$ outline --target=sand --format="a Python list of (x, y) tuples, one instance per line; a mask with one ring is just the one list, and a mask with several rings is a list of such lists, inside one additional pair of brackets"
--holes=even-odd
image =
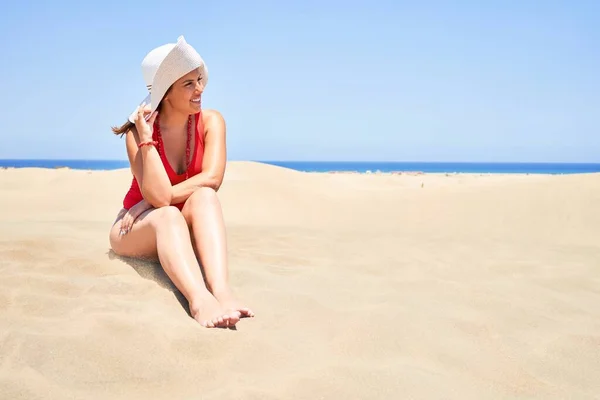
[(129, 170), (91, 172), (65, 169), (0, 169), (0, 399), (600, 399), (600, 174), (575, 175), (381, 174), (314, 174), (248, 162), (230, 162), (220, 195), (227, 223), (231, 278), (235, 291), (258, 315), (240, 322), (236, 330), (204, 329), (189, 317), (180, 296), (157, 264), (120, 259), (109, 250), (108, 233), (131, 179)]

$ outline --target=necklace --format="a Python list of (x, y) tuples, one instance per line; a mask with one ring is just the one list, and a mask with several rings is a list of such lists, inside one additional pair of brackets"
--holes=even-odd
[[(189, 164), (191, 163), (190, 154), (191, 141), (192, 129), (192, 123), (191, 116), (189, 116), (188, 119), (187, 140), (186, 145), (185, 173), (185, 179), (189, 179)], [(157, 115), (155, 121), (155, 131), (157, 136), (158, 148), (159, 155), (164, 156), (165, 163), (169, 163), (166, 154), (162, 140), (161, 131), (160, 133), (159, 115)]]

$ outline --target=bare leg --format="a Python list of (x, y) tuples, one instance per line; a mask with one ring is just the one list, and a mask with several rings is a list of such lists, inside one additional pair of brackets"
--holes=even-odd
[(143, 258), (158, 258), (163, 268), (168, 276), (189, 302), (190, 312), (194, 319), (206, 327), (225, 326), (229, 325), (229, 316), (225, 313), (224, 308), (207, 289), (203, 280), (193, 249), (187, 224), (180, 211), (175, 207), (163, 207), (156, 209), (152, 209), (141, 214), (135, 222), (130, 232), (123, 236), (119, 235), (120, 223), (124, 210), (120, 213), (117, 221), (113, 226), (110, 233), (110, 242), (113, 249), (118, 255)]
[(227, 310), (229, 317), (234, 314), (238, 317), (253, 317), (254, 313), (235, 298), (228, 282), (226, 233), (221, 206), (215, 191), (210, 188), (200, 188), (191, 195), (186, 202), (182, 212), (192, 231), (198, 257), (204, 269), (208, 289), (223, 306)]

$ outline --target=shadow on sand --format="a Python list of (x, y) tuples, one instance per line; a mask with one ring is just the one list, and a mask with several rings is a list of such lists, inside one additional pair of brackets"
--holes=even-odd
[(189, 304), (186, 298), (172, 282), (158, 261), (147, 260), (117, 255), (111, 248), (107, 253), (110, 260), (118, 259), (126, 263), (134, 269), (138, 274), (142, 278), (156, 282), (159, 286), (172, 292), (191, 319)]
[[(192, 318), (189, 308), (189, 303), (185, 297), (172, 282), (158, 261), (148, 260), (117, 255), (112, 249), (109, 249), (107, 253), (110, 260), (118, 259), (130, 265), (138, 274), (142, 278), (156, 282), (159, 286), (172, 292), (190, 318)], [(237, 326), (223, 328), (224, 329), (237, 330)]]

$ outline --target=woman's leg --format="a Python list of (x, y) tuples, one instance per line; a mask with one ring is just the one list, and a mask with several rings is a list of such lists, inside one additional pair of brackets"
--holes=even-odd
[(253, 311), (243, 305), (235, 298), (229, 285), (228, 276), (226, 234), (221, 206), (215, 190), (208, 188), (198, 188), (187, 200), (183, 208), (182, 213), (191, 229), (196, 251), (201, 264), (204, 269), (207, 284), (210, 291), (228, 312), (229, 317), (235, 311), (238, 317), (254, 317)]
[(175, 285), (188, 300), (191, 316), (205, 327), (228, 326), (230, 317), (225, 313), (224, 308), (207, 289), (203, 280), (199, 266), (193, 250), (188, 226), (180, 211), (175, 207), (164, 207), (156, 209), (151, 209), (141, 214), (133, 225), (131, 231), (124, 235), (119, 234), (121, 219), (126, 212), (122, 210), (110, 231), (110, 242), (113, 249), (118, 255), (148, 259), (158, 259), (166, 273)]

